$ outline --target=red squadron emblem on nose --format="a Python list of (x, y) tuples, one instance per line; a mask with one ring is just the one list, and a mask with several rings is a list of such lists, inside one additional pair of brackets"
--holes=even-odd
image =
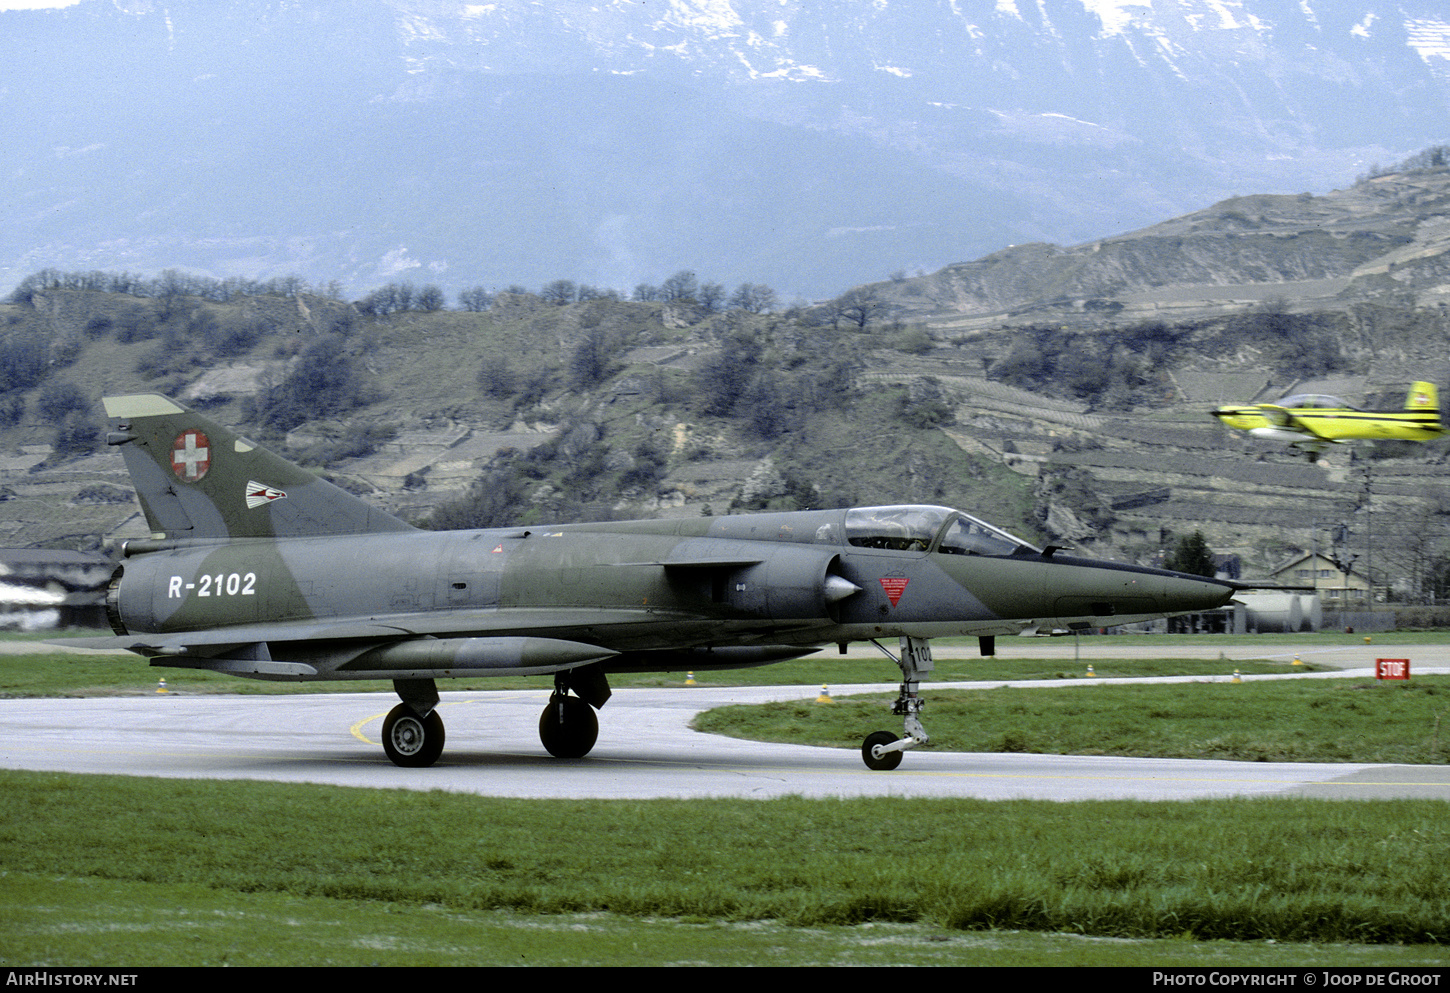
[(173, 472), (183, 481), (193, 483), (200, 481), (210, 469), (210, 441), (201, 430), (189, 429), (177, 436), (173, 443), (172, 462)]
[(907, 578), (895, 577), (886, 577), (879, 580), (893, 608), (897, 605), (909, 581)]

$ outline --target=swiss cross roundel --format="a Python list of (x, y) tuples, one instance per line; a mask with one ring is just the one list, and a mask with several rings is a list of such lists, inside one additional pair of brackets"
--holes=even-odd
[(172, 461), (172, 468), (177, 477), (186, 482), (193, 483), (200, 481), (207, 473), (211, 464), (211, 448), (209, 440), (201, 430), (189, 429), (177, 436), (173, 444)]

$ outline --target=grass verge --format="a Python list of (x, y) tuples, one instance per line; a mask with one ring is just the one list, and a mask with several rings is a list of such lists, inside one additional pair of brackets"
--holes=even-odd
[[(544, 960), (551, 933), (603, 919), (699, 926), (738, 938), (752, 927), (790, 931), (846, 927), (917, 927), (916, 938), (1016, 931), (1140, 940), (1261, 941), (1440, 946), (1450, 931), (1442, 868), (1450, 854), (1450, 829), (1439, 801), (1224, 800), (1192, 803), (911, 800), (518, 801), (464, 795), (245, 782), (208, 782), (4, 772), (7, 816), (0, 828), (1, 950), (6, 962), (157, 964), (501, 960), (490, 953)], [(597, 962), (613, 955), (603, 945), (590, 956), (571, 943), (561, 962)], [(496, 924), (513, 935), (494, 950), (476, 944)], [(820, 953), (804, 950), (780, 964), (820, 963)], [(319, 929), (287, 925), (292, 916), (333, 922)], [(1440, 949), (1412, 961), (1445, 961)], [(528, 928), (541, 937), (520, 952)], [(677, 949), (663, 960), (691, 960)]]
[[(936, 746), (964, 752), (1005, 752), (1270, 761), (1436, 764), (1450, 763), (1450, 676), (1418, 676), (1408, 682), (1355, 679), (1280, 680), (1234, 683), (1116, 684), (1105, 682), (1058, 691), (1006, 687), (984, 690), (941, 690), (930, 693), (923, 718)], [(890, 714), (894, 693), (837, 697), (832, 705), (798, 701), (718, 708), (698, 715), (693, 726), (698, 730), (750, 739), (859, 749), (864, 730), (887, 728), (899, 733), (900, 719)]]

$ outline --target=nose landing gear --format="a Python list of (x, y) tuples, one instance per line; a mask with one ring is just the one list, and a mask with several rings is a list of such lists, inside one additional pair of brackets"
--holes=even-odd
[(891, 771), (899, 766), (905, 750), (929, 743), (930, 739), (919, 718), (923, 703), (919, 695), (919, 684), (923, 676), (934, 669), (929, 639), (902, 636), (900, 640), (900, 657), (894, 656), (878, 642), (872, 642), (895, 662), (902, 672), (902, 680), (898, 697), (893, 706), (893, 713), (903, 717), (905, 738), (899, 738), (890, 732), (878, 731), (867, 736), (862, 745), (862, 758), (867, 767), (874, 771)]

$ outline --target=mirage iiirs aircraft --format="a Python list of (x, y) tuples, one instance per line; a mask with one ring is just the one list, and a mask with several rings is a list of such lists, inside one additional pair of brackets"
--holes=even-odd
[(1427, 382), (1416, 382), (1411, 385), (1403, 410), (1369, 411), (1353, 407), (1337, 397), (1311, 394), (1288, 396), (1272, 404), (1232, 405), (1217, 408), (1210, 412), (1228, 427), (1245, 431), (1253, 437), (1287, 443), (1294, 449), (1308, 453), (1311, 462), (1330, 444), (1343, 444), (1358, 440), (1389, 440), (1428, 441), (1444, 434), (1435, 384)]
[[(1127, 623), (1222, 606), (1242, 585), (1166, 571), (1069, 557), (1051, 545), (1042, 550), (959, 510), (922, 505), (442, 532), (415, 529), (162, 395), (128, 395), (103, 400), (113, 424), (107, 443), (120, 447), (153, 536), (127, 542), (107, 592), (107, 612), (116, 637), (105, 642), (150, 658), (153, 666), (201, 669), (269, 680), (391, 679), (401, 701), (382, 723), (383, 751), (397, 766), (424, 767), (436, 762), (445, 744), (436, 679), (498, 675), (552, 675), (555, 689), (538, 723), (543, 746), (556, 757), (581, 758), (594, 746), (610, 673), (745, 668), (802, 657), (832, 644), (866, 641), (899, 638), (902, 681), (894, 712), (903, 717), (904, 738), (881, 730), (864, 739), (862, 757), (871, 769), (895, 769), (905, 750), (929, 742), (920, 720), (919, 682), (932, 671), (931, 637), (976, 635), (984, 655), (993, 655), (996, 635)], [(61, 643), (98, 647), (96, 638)]]

